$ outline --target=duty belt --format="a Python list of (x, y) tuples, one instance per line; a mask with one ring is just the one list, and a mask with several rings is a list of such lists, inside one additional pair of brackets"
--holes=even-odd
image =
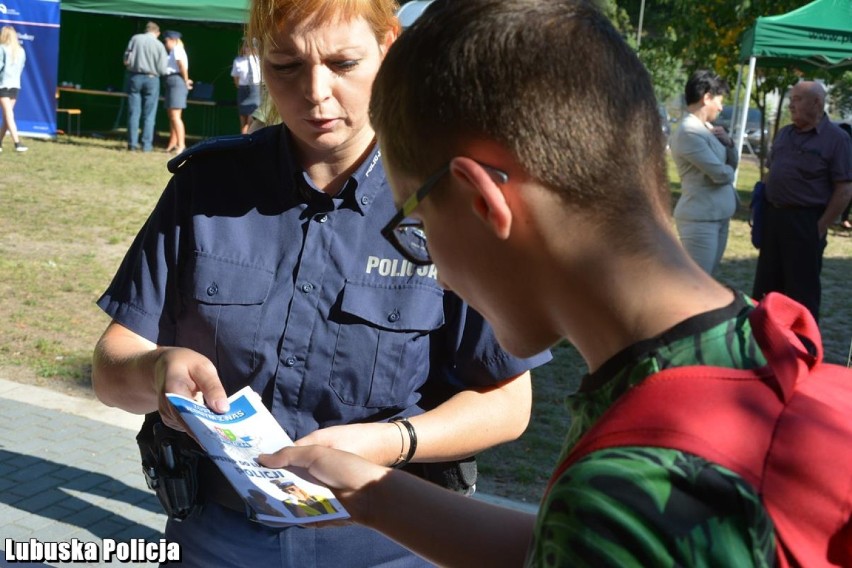
[[(477, 475), (477, 468), (475, 458), (471, 457), (460, 461), (420, 463), (409, 464), (401, 469), (411, 474), (451, 490), (467, 495), (474, 494)], [(219, 468), (213, 461), (203, 456), (198, 462), (198, 494), (200, 503), (214, 503), (240, 513), (246, 513), (246, 504), (238, 495)]]
[[(215, 503), (233, 511), (246, 514), (246, 506), (219, 468), (187, 434), (164, 427), (157, 412), (148, 414), (137, 437), (142, 459), (143, 470), (148, 486), (155, 491), (164, 509), (171, 518), (182, 519), (191, 515), (206, 503)], [(460, 461), (421, 463), (410, 463), (401, 469), (426, 480), (451, 490), (467, 495), (474, 493), (478, 467), (474, 456)]]

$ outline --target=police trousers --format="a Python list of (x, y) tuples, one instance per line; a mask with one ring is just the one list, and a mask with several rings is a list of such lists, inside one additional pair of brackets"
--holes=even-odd
[(208, 503), (202, 511), (182, 521), (168, 520), (165, 536), (169, 541), (179, 543), (181, 551), (181, 568), (238, 568), (253, 567), (276, 568), (309, 568), (313, 567), (344, 568), (417, 568), (434, 566), (377, 532), (358, 525), (319, 528), (296, 526), (281, 529), (270, 527), (248, 520), (245, 515), (214, 503)]

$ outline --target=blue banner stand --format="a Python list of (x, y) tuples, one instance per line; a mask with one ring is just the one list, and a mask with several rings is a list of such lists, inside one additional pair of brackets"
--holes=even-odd
[(0, 0), (0, 27), (10, 25), (14, 27), (26, 53), (26, 62), (21, 80), (21, 88), (15, 108), (15, 118), (20, 134), (24, 136), (47, 138), (56, 137), (56, 96), (59, 48), (60, 14), (60, 0)]

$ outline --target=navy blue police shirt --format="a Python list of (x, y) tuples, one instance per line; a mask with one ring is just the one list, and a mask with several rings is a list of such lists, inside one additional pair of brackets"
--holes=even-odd
[(394, 415), (417, 415), (432, 405), (430, 393), (490, 386), (551, 360), (549, 351), (528, 359), (515, 358), (500, 348), (489, 325), (453, 293), (444, 291), (437, 282), (435, 266), (415, 267), (403, 259), (379, 232), (396, 211), (378, 150), (374, 148), (335, 198), (317, 190), (294, 160), (287, 129), (274, 125), (251, 135), (203, 142), (169, 163), (174, 175), (148, 220), (136, 238), (112, 282), (97, 304), (114, 320), (156, 344), (188, 347), (212, 360), (229, 395), (247, 384), (257, 391), (293, 440), (314, 430), (340, 424), (386, 420)]

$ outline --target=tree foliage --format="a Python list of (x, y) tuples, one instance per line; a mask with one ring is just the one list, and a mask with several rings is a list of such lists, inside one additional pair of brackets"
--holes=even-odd
[(610, 19), (631, 47), (635, 50), (651, 76), (657, 99), (661, 103), (665, 103), (681, 92), (684, 80), (684, 73), (681, 59), (673, 48), (673, 43), (675, 36), (673, 30), (662, 27), (654, 27), (652, 33), (643, 33), (641, 43), (637, 35), (638, 25), (629, 12), (628, 7), (616, 0), (597, 0), (602, 10)]
[(839, 76), (833, 84), (831, 92), (832, 107), (831, 111), (839, 117), (852, 117), (852, 71), (848, 71)]
[[(673, 57), (680, 59), (683, 63), (685, 75), (702, 68), (714, 70), (734, 87), (740, 71), (740, 45), (744, 32), (753, 26), (757, 17), (783, 14), (808, 4), (812, 0), (706, 0), (702, 2), (691, 0), (658, 0), (652, 3), (646, 0), (643, 27), (642, 49), (645, 44), (645, 37), (669, 37)], [(784, 68), (757, 67), (750, 105), (762, 110), (764, 124), (767, 120), (767, 95), (776, 91), (783, 93), (804, 74), (794, 67)], [(642, 0), (619, 0), (619, 6), (627, 12), (631, 22), (638, 22)], [(827, 73), (815, 75), (830, 84), (836, 79)], [(779, 105), (778, 113), (771, 118), (777, 130), (781, 109)]]

